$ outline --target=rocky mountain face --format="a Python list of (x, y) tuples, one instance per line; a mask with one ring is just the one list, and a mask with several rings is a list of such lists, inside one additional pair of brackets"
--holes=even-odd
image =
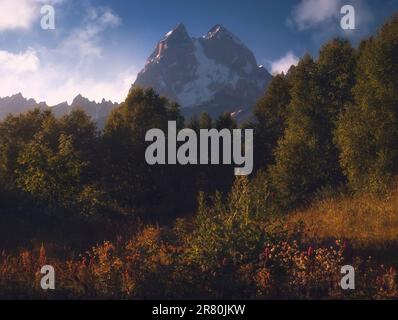
[(179, 24), (176, 28), (167, 33), (163, 39), (158, 43), (154, 52), (150, 55), (144, 68), (138, 75), (133, 86), (152, 87), (159, 93), (180, 104), (185, 115), (201, 114), (205, 110), (214, 117), (224, 112), (230, 112), (241, 116), (249, 113), (256, 101), (263, 93), (269, 81), (272, 77), (264, 67), (258, 65), (252, 52), (234, 35), (221, 25), (217, 25), (201, 38), (191, 38), (188, 34), (184, 25)]
[(107, 117), (112, 109), (118, 106), (118, 104), (104, 99), (99, 103), (90, 100), (86, 98), (79, 94), (79, 95), (75, 97), (70, 105), (66, 102), (57, 105), (52, 107), (53, 113), (57, 116), (62, 116), (69, 113), (73, 110), (78, 108), (83, 110), (89, 115), (96, 121), (98, 121)]
[(99, 125), (100, 128), (112, 109), (118, 106), (118, 104), (104, 99), (99, 104), (80, 95), (76, 96), (70, 105), (66, 102), (64, 102), (55, 106), (49, 106), (44, 102), (37, 103), (34, 99), (26, 99), (20, 92), (10, 97), (0, 98), (0, 120), (5, 118), (7, 114), (16, 114), (36, 108), (44, 109), (51, 108), (55, 116), (60, 117), (69, 113), (73, 110), (79, 108), (83, 110), (95, 120)]
[(8, 97), (0, 98), (0, 120), (6, 118), (7, 114), (12, 113), (14, 114), (24, 112), (31, 109), (36, 108), (47, 108), (47, 106), (44, 102), (38, 103), (33, 99), (27, 99), (23, 97), (21, 93), (19, 93)]

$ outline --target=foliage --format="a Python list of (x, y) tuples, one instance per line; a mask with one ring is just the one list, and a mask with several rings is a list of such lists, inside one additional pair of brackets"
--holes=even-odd
[[(166, 132), (168, 121), (175, 120), (179, 130), (185, 126), (198, 132), (202, 129), (236, 129), (238, 124), (231, 114), (226, 113), (213, 120), (206, 112), (185, 122), (178, 105), (159, 95), (151, 89), (132, 88), (125, 101), (111, 113), (102, 132), (98, 131), (93, 121), (80, 109), (58, 119), (50, 112), (37, 109), (18, 115), (10, 115), (0, 122), (0, 232), (1, 248), (11, 249), (0, 253), (0, 298), (135, 298), (236, 298), (247, 299), (272, 298), (397, 298), (397, 213), (398, 199), (394, 185), (398, 171), (398, 77), (398, 16), (393, 16), (373, 38), (365, 39), (356, 50), (345, 40), (334, 39), (322, 46), (318, 60), (306, 55), (286, 74), (275, 76), (254, 110), (255, 121), (246, 125), (255, 131), (255, 176), (234, 178), (232, 165), (150, 166), (144, 160), (147, 129), (158, 128)], [(39, 288), (39, 267), (48, 262), (56, 268), (57, 290), (45, 292)], [(342, 291), (339, 286), (340, 267), (347, 263), (354, 265), (359, 282), (355, 291)]]
[[(319, 58), (316, 62), (307, 54), (295, 68), (290, 71), (289, 78), (291, 85), (289, 92), (291, 98), (288, 106), (280, 110), (286, 112), (283, 135), (279, 140), (275, 150), (275, 164), (270, 167), (270, 172), (274, 187), (287, 206), (298, 205), (309, 199), (317, 190), (326, 186), (337, 186), (344, 182), (338, 159), (338, 150), (333, 139), (337, 121), (344, 107), (353, 100), (351, 91), (355, 81), (354, 71), (356, 63), (354, 50), (347, 41), (336, 39), (323, 46), (320, 52)], [(282, 96), (279, 103), (286, 105), (286, 97)]]
[(285, 128), (287, 117), (287, 111), (291, 98), (290, 92), (291, 88), (288, 75), (280, 74), (273, 77), (268, 86), (264, 96), (257, 103), (254, 110), (254, 114), (256, 121), (254, 124), (255, 138), (255, 164), (256, 168), (264, 167), (274, 162), (273, 151), (278, 141), (282, 136)]
[[(265, 230), (261, 226), (256, 227), (254, 222), (257, 215), (264, 216), (264, 212), (255, 206), (247, 197), (247, 193), (235, 198), (232, 206), (219, 201), (213, 208), (221, 215), (214, 220), (204, 221), (207, 212), (201, 212), (203, 206), (199, 209), (196, 221), (178, 220), (173, 228), (145, 225), (134, 236), (127, 238), (118, 237), (113, 241), (106, 241), (95, 246), (77, 258), (58, 258), (50, 256), (43, 245), (32, 251), (24, 250), (16, 254), (9, 254), (3, 251), (0, 256), (0, 297), (5, 298), (32, 298), (47, 299), (51, 298), (130, 299), (188, 298), (261, 299), (277, 298), (316, 299), (389, 299), (398, 297), (398, 286), (396, 265), (380, 264), (377, 259), (356, 254), (347, 241), (333, 238), (317, 244), (306, 239), (302, 225), (295, 223), (288, 230), (280, 224), (279, 220), (269, 219)], [(44, 264), (54, 265), (57, 278), (56, 290), (43, 291), (39, 286), (40, 280), (39, 268)], [(351, 264), (356, 270), (356, 289), (347, 291), (340, 288), (340, 267), (345, 264)], [(248, 190), (250, 183), (239, 178), (234, 188)], [(220, 222), (221, 216), (232, 219), (229, 226), (224, 226), (226, 221)], [(220, 214), (229, 210), (235, 217)], [(243, 213), (234, 209), (253, 208)], [(204, 235), (205, 226), (211, 231)]]
[(397, 80), (398, 56), (398, 16), (396, 15), (383, 26), (375, 37), (363, 41), (360, 46), (357, 73), (357, 83), (354, 89), (355, 103), (346, 109), (340, 118), (336, 135), (336, 140), (340, 150), (340, 162), (343, 169), (348, 178), (351, 188), (355, 190), (362, 190), (374, 192), (385, 192), (394, 181), (394, 177), (398, 171), (398, 108)]

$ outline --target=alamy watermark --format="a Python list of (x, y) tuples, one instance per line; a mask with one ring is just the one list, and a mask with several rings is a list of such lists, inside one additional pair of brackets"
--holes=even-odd
[[(44, 265), (39, 272), (43, 275), (40, 281), (40, 285), (43, 290), (55, 290), (55, 271), (53, 266), (49, 265)], [(349, 265), (345, 265), (341, 267), (341, 274), (343, 274), (341, 279), (340, 284), (341, 289), (346, 290), (355, 290), (355, 270), (353, 266)]]
[[(222, 164), (234, 164), (241, 167), (235, 167), (235, 175), (249, 175), (253, 169), (253, 129), (224, 129), (220, 130), (214, 129), (200, 129), (199, 138), (195, 131), (187, 128), (181, 130), (177, 134), (176, 121), (169, 121), (168, 125), (167, 140), (165, 133), (160, 129), (152, 129), (148, 130), (145, 136), (145, 141), (152, 142), (147, 148), (145, 152), (145, 158), (147, 163), (151, 165), (160, 164), (178, 164), (185, 165), (189, 164), (193, 165), (202, 164), (220, 164), (220, 148), (222, 155)], [(177, 147), (177, 142), (183, 142), (178, 148)], [(244, 153), (242, 156), (242, 144), (244, 147)], [(244, 140), (243, 142), (242, 131), (244, 131)]]
[(44, 275), (41, 279), (40, 284), (41, 288), (44, 290), (54, 290), (55, 288), (55, 271), (53, 266), (49, 265), (45, 265), (41, 268), (40, 273)]
[[(343, 15), (340, 20), (340, 27), (344, 30), (355, 30), (356, 28), (355, 9), (353, 5), (346, 4), (342, 6), (340, 10), (340, 14)], [(42, 16), (40, 23), (42, 30), (55, 30), (55, 9), (52, 5), (46, 4), (48, 5), (43, 5), (40, 9), (40, 13)]]
[(340, 21), (340, 25), (343, 30), (354, 30), (356, 21), (355, 20), (355, 10), (354, 6), (350, 5), (345, 5), (341, 7), (340, 12), (343, 15)]
[(49, 5), (45, 5), (41, 7), (40, 12), (43, 16), (42, 16), (40, 24), (42, 29), (45, 30), (54, 30), (55, 28), (55, 10), (53, 6)]
[(345, 265), (341, 267), (341, 274), (344, 274), (340, 282), (340, 285), (343, 290), (354, 290), (355, 288), (355, 268), (350, 265)]

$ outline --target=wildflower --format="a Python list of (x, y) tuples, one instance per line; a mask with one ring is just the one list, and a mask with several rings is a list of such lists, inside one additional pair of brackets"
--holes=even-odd
[(275, 192), (271, 192), (270, 196), (272, 197), (270, 198), (275, 198)]
[(119, 234), (116, 238), (117, 244), (121, 244), (123, 240), (123, 237), (120, 235)]
[(308, 250), (307, 251), (307, 256), (310, 257), (312, 256), (314, 250), (313, 250), (312, 246), (309, 246)]
[(341, 251), (342, 256), (346, 258), (347, 259), (351, 259), (352, 257), (352, 251), (348, 241), (344, 239)]
[(269, 259), (270, 255), (270, 249), (267, 247), (266, 247), (263, 253), (263, 255), (266, 261)]
[(91, 256), (90, 255), (89, 265), (90, 269), (94, 264), (94, 258)]
[(46, 251), (44, 246), (42, 242), (39, 253), (39, 263), (40, 265), (44, 265), (46, 261)]

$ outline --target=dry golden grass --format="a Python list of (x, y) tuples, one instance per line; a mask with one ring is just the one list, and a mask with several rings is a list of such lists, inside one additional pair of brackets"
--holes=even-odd
[(311, 239), (320, 241), (330, 239), (347, 239), (354, 248), (371, 250), (375, 249), (396, 247), (398, 243), (398, 190), (386, 196), (382, 197), (377, 197), (369, 195), (345, 196), (337, 196), (326, 199), (318, 200), (307, 209), (293, 213), (286, 219), (289, 225), (302, 221), (304, 225), (306, 236)]

